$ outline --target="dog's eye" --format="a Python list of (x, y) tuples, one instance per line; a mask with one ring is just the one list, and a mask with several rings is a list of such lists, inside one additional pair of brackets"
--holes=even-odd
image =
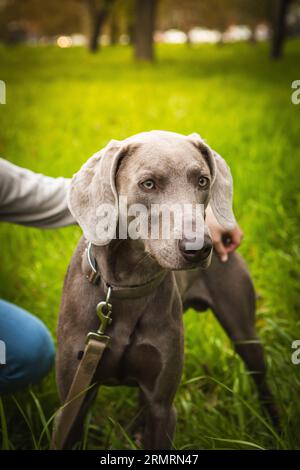
[(149, 179), (141, 183), (144, 188), (148, 190), (156, 189), (155, 188), (155, 182), (151, 179)]
[(198, 180), (198, 184), (201, 189), (204, 189), (208, 187), (209, 183), (209, 179), (207, 177), (201, 176), (200, 176)]

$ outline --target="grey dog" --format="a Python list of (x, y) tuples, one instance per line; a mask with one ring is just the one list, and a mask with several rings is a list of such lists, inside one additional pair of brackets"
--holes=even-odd
[[(72, 446), (80, 437), (84, 418), (100, 384), (138, 386), (140, 393), (142, 443), (145, 449), (167, 449), (171, 447), (176, 423), (176, 413), (173, 402), (182, 374), (184, 348), (182, 312), (191, 307), (199, 311), (210, 308), (230, 338), (256, 383), (260, 399), (276, 424), (278, 420), (276, 407), (266, 381), (266, 367), (262, 348), (255, 330), (255, 294), (250, 275), (241, 257), (237, 253), (230, 254), (228, 262), (222, 263), (212, 251), (212, 242), (203, 214), (204, 240), (201, 248), (189, 249), (190, 233), (183, 233), (182, 239), (119, 239), (105, 240), (97, 234), (97, 209), (103, 202), (117, 206), (119, 196), (126, 196), (129, 204), (140, 203), (148, 207), (156, 202), (171, 205), (175, 203), (209, 204), (218, 222), (228, 229), (236, 225), (232, 209), (232, 180), (230, 171), (224, 160), (206, 144), (197, 133), (187, 136), (165, 131), (152, 131), (138, 134), (123, 141), (112, 141), (103, 149), (90, 158), (73, 178), (68, 196), (70, 210), (82, 229), (84, 234), (77, 247), (68, 269), (64, 284), (58, 330), (57, 380), (61, 401), (65, 401), (79, 361), (78, 353), (83, 350), (87, 333), (98, 329), (98, 320), (95, 314), (96, 303), (106, 298), (106, 285), (112, 285), (113, 320), (107, 331), (111, 339), (94, 377), (95, 386), (88, 393), (67, 446)], [(88, 241), (92, 243), (93, 256), (100, 274), (99, 284), (95, 285), (87, 280), (86, 249)], [(122, 297), (113, 294), (123, 290)], [(152, 287), (146, 291), (142, 287), (147, 285)]]

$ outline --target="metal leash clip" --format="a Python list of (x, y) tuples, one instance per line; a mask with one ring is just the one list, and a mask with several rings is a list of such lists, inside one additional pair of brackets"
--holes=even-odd
[(107, 326), (111, 324), (112, 320), (111, 316), (112, 310), (112, 304), (109, 302), (110, 300), (112, 290), (111, 286), (108, 286), (106, 300), (98, 303), (96, 309), (96, 313), (100, 321), (100, 326), (97, 332), (92, 332), (88, 333), (87, 337), (87, 341), (90, 339), (95, 339), (99, 341), (105, 341), (107, 344), (110, 338), (107, 334), (106, 336), (105, 333)]

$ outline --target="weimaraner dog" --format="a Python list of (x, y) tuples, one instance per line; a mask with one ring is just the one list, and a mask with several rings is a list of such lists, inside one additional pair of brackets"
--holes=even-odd
[[(224, 264), (212, 252), (212, 242), (203, 216), (204, 237), (201, 247), (190, 248), (191, 233), (183, 233), (181, 238), (107, 238), (97, 232), (98, 208), (103, 204), (112, 204), (118, 209), (119, 196), (126, 196), (129, 204), (142, 204), (148, 208), (152, 204), (202, 204), (206, 208), (209, 203), (218, 223), (230, 229), (235, 223), (232, 207), (232, 181), (230, 171), (225, 161), (206, 144), (197, 133), (187, 136), (165, 131), (153, 131), (139, 134), (122, 141), (111, 141), (104, 149), (92, 156), (73, 177), (68, 196), (70, 210), (83, 230), (84, 236), (79, 242), (68, 269), (64, 284), (58, 329), (57, 379), (61, 401), (64, 403), (80, 358), (88, 331), (96, 331), (99, 325), (95, 310), (99, 301), (105, 299), (107, 284), (112, 286), (112, 321), (107, 330), (111, 341), (102, 358), (94, 377), (95, 387), (89, 391), (67, 447), (71, 447), (79, 439), (85, 415), (100, 384), (139, 386), (142, 409), (142, 443), (145, 449), (167, 449), (171, 447), (175, 429), (176, 417), (173, 400), (182, 375), (184, 347), (182, 316), (183, 311), (191, 307), (199, 311), (211, 308), (233, 343), (257, 385), (259, 397), (276, 424), (278, 417), (271, 393), (266, 382), (266, 367), (261, 346), (255, 330), (255, 294), (250, 275), (239, 254), (232, 253)], [(87, 242), (91, 242), (91, 254), (99, 276), (98, 283), (89, 283), (89, 266), (86, 255)]]

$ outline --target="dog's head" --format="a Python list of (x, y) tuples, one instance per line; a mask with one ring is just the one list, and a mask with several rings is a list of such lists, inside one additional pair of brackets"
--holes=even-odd
[(218, 222), (226, 228), (230, 229), (236, 224), (232, 210), (232, 180), (230, 171), (225, 161), (206, 144), (197, 133), (185, 136), (176, 133), (161, 131), (152, 131), (138, 134), (123, 141), (112, 141), (103, 149), (91, 157), (73, 177), (68, 194), (68, 202), (70, 210), (82, 229), (87, 240), (96, 245), (105, 245), (114, 238), (130, 236), (135, 239), (136, 233), (144, 244), (145, 249), (165, 269), (186, 269), (197, 266), (207, 267), (210, 262), (212, 247), (209, 231), (205, 224), (205, 209), (209, 203)]

